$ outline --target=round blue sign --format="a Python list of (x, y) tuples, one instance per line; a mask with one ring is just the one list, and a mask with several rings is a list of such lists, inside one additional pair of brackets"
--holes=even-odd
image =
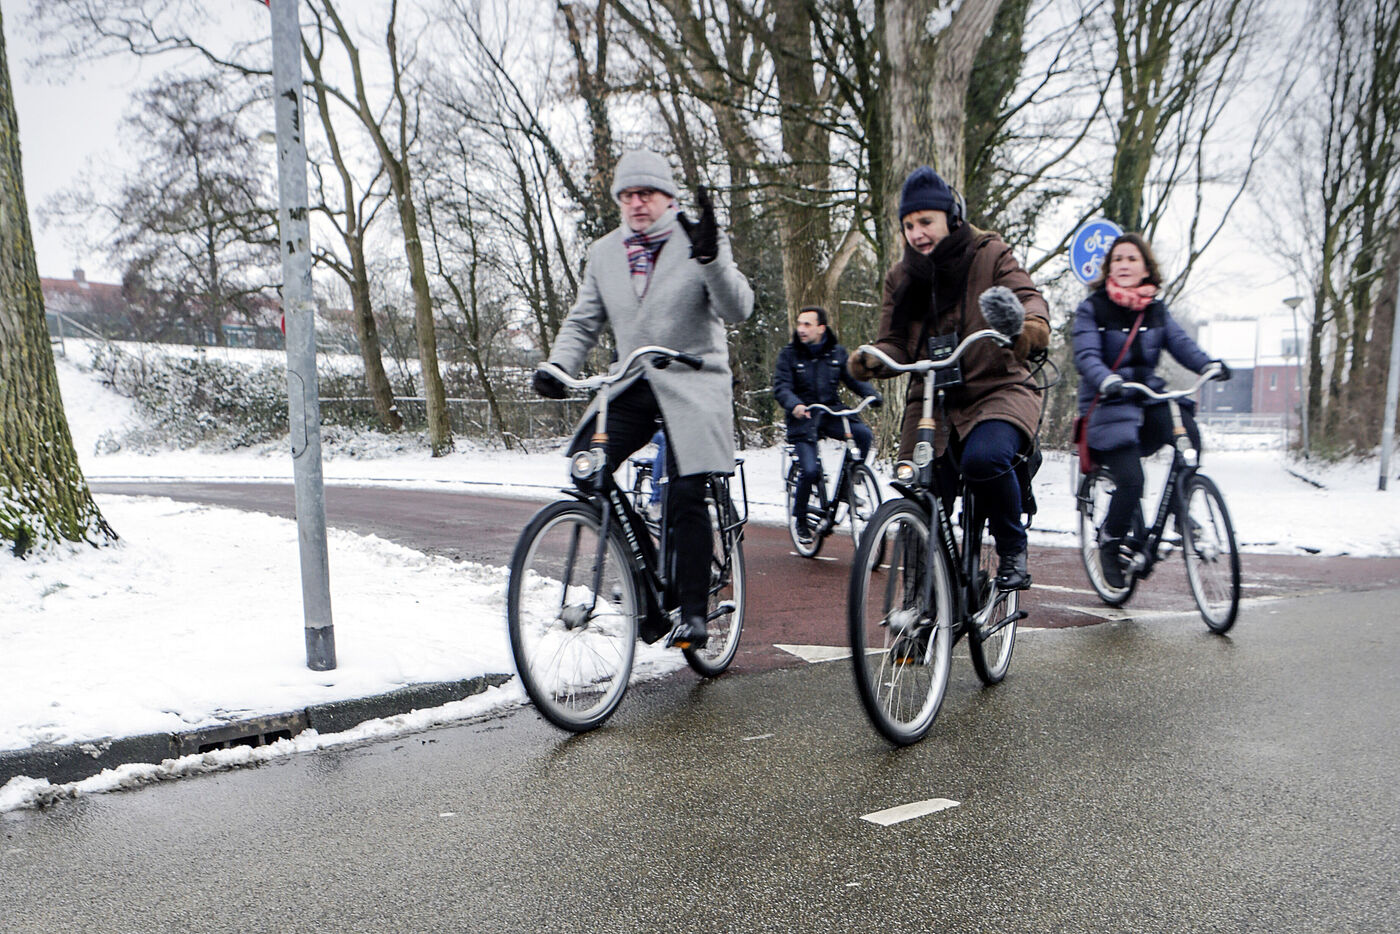
[(1070, 245), (1070, 263), (1073, 274), (1082, 282), (1087, 284), (1098, 276), (1111, 243), (1124, 232), (1117, 224), (1103, 218), (1096, 218), (1088, 221), (1075, 233)]

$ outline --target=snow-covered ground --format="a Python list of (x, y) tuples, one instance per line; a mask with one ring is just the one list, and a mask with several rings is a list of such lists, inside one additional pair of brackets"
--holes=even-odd
[[(314, 673), (305, 667), (295, 523), (289, 520), (162, 499), (98, 495), (98, 503), (122, 541), (110, 549), (77, 548), (22, 561), (0, 553), (0, 749), (192, 729), (233, 719), (388, 691), (407, 684), (459, 679), (512, 669), (504, 627), (505, 570), (428, 556), (372, 536), (332, 530), (328, 539), (338, 668)], [(1206, 467), (1224, 489), (1245, 551), (1400, 556), (1400, 490), (1378, 493), (1375, 462), (1320, 467), (1287, 461), (1281, 452), (1212, 439)], [(370, 436), (326, 450), (325, 482), (417, 486), (551, 499), (566, 478), (566, 461), (550, 453), (519, 454), (467, 444), (449, 457), (434, 459), (417, 446)], [(131, 403), (102, 388), (91, 373), (62, 358), (58, 369), (69, 421), (88, 479), (292, 479), (291, 459), (279, 448), (213, 455), (195, 452), (95, 454), (100, 436), (140, 423)], [(158, 765), (122, 767), (64, 789), (21, 777), (0, 788), (0, 812), (66, 794), (113, 788), (476, 715), (524, 700), (515, 681), (469, 700), (369, 724), (330, 738), (311, 732), (269, 747), (227, 750)], [(1051, 453), (1035, 482), (1040, 508), (1032, 547), (1075, 544), (1071, 462)], [(782, 522), (781, 450), (745, 452), (752, 520)], [(639, 656), (639, 676), (654, 676), (682, 665), (679, 653), (650, 648)], [(1149, 469), (1149, 489), (1163, 467)]]

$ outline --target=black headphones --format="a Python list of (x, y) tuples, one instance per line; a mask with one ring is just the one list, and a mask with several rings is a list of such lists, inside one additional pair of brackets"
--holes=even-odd
[(966, 220), (966, 203), (964, 198), (958, 190), (950, 186), (948, 187), (952, 196), (952, 204), (948, 214), (948, 225), (950, 232), (957, 229)]

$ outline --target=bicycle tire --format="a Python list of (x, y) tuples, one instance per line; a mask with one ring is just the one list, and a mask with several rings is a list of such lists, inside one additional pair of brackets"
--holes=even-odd
[(992, 607), (985, 624), (978, 626), (969, 621), (968, 632), (968, 646), (973, 666), (980, 680), (987, 685), (997, 684), (1005, 678), (1011, 662), (1017, 630), (1016, 616), (1020, 608), (1020, 591), (1006, 591), (997, 589), (995, 581), (999, 562), (987, 520), (979, 520), (979, 527), (971, 544), (980, 552), (978, 582), (979, 596), (978, 609), (984, 609), (988, 601), (992, 600)]
[[(848, 628), (857, 693), (874, 728), (895, 745), (908, 745), (923, 739), (935, 720), (947, 689), (951, 660), (953, 603), (947, 555), (930, 535), (930, 518), (918, 505), (903, 499), (886, 502), (877, 509), (857, 549), (848, 590)], [(926, 573), (933, 574), (931, 598), (925, 607), (924, 586)], [(925, 567), (929, 547), (932, 565)]]
[[(796, 518), (794, 514), (794, 505), (800, 470), (799, 465), (795, 462), (790, 465), (785, 482), (786, 493), (785, 498), (788, 531), (795, 550), (802, 557), (815, 558), (821, 550), (825, 537), (817, 533), (814, 525), (812, 540), (805, 543), (798, 537)], [(810, 497), (809, 499), (809, 518), (810, 516)]]
[(848, 518), (854, 546), (859, 546), (862, 531), (866, 528), (882, 500), (878, 478), (868, 466), (860, 462), (852, 468), (847, 491)]
[(1102, 525), (1106, 516), (1108, 504), (1117, 485), (1110, 471), (1101, 467), (1083, 478), (1079, 487), (1077, 507), (1079, 519), (1080, 557), (1091, 587), (1103, 602), (1111, 606), (1121, 606), (1131, 598), (1137, 583), (1137, 577), (1128, 572), (1124, 587), (1116, 588), (1107, 582), (1103, 573), (1099, 547)]
[(615, 710), (625, 693), (635, 656), (641, 602), (631, 563), (619, 529), (613, 525), (603, 556), (599, 597), (594, 600), (593, 585), (601, 525), (598, 507), (589, 503), (563, 500), (544, 507), (526, 524), (512, 556), (507, 598), (507, 624), (514, 661), (524, 689), (539, 713), (554, 725), (574, 733), (599, 727)]
[[(703, 648), (682, 650), (686, 661), (695, 672), (706, 677), (717, 677), (729, 667), (737, 653), (744, 622), (746, 606), (746, 567), (743, 550), (742, 526), (734, 527), (734, 508), (728, 497), (727, 485), (712, 481), (711, 494), (706, 500), (712, 527), (711, 579), (707, 613), (708, 641)], [(732, 608), (725, 612), (725, 603), (732, 604)]]
[(1224, 634), (1232, 628), (1237, 618), (1240, 598), (1240, 560), (1233, 525), (1222, 495), (1215, 483), (1208, 477), (1197, 473), (1187, 482), (1177, 520), (1182, 536), (1182, 546), (1190, 590), (1205, 623), (1215, 633)]

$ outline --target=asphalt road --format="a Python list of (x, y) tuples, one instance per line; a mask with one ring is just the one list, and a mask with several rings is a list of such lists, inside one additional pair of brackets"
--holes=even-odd
[[(0, 928), (10, 934), (38, 932), (633, 932), (638, 931), (1393, 932), (1400, 928), (1398, 814), (1400, 711), (1394, 675), (1400, 660), (1392, 589), (1279, 600), (1251, 611), (1228, 638), (1211, 637), (1197, 619), (1181, 616), (1025, 633), (1006, 682), (983, 690), (960, 652), (943, 712), (923, 744), (892, 750), (864, 722), (845, 662), (782, 668), (702, 682), (688, 673), (632, 691), (610, 724), (591, 734), (569, 738), (529, 711), (132, 791), (64, 801), (46, 811), (0, 814)], [(958, 804), (885, 827), (862, 818), (876, 811), (933, 798)]]

